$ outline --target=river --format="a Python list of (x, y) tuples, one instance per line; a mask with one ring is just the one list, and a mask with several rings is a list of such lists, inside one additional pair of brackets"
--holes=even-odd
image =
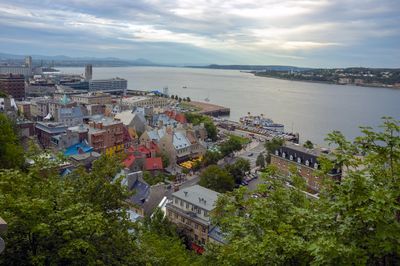
[[(93, 69), (93, 79), (113, 78), (117, 76), (128, 80), (128, 89), (152, 90), (157, 89), (161, 91), (163, 87), (168, 86), (170, 94), (177, 94), (182, 97), (189, 97), (193, 100), (203, 101), (208, 97), (212, 103), (231, 108), (230, 119), (235, 121), (249, 112), (253, 114), (263, 114), (278, 123), (284, 123), (286, 131), (299, 132), (301, 141), (310, 140), (316, 143), (324, 145), (324, 139), (327, 133), (337, 129), (347, 137), (351, 139), (360, 134), (359, 126), (370, 126), (375, 127), (381, 123), (381, 117), (390, 116), (400, 119), (400, 89), (394, 89), (351, 86), (291, 81), (254, 76), (253, 74), (243, 73), (236, 70), (223, 70), (161, 67), (101, 67)], [(83, 73), (85, 68), (58, 68), (65, 73)]]

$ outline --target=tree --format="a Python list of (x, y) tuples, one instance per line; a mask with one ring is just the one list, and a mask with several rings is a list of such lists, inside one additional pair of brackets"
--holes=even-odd
[(203, 115), (195, 113), (185, 113), (185, 117), (189, 123), (191, 123), (194, 125), (198, 125), (202, 123), (204, 123), (204, 126), (207, 132), (207, 135), (211, 140), (216, 141), (217, 139), (217, 134), (218, 132), (216, 127), (212, 119), (208, 116)]
[(264, 168), (265, 166), (265, 158), (263, 154), (261, 152), (257, 157), (256, 162), (256, 166), (261, 167), (259, 168)]
[(0, 169), (11, 168), (18, 168), (22, 166), (24, 162), (24, 158), (23, 149), (19, 142), (19, 139), (16, 133), (15, 127), (12, 121), (4, 114), (0, 114)]
[(175, 99), (175, 96), (173, 95), (170, 96), (171, 99)]
[(234, 179), (229, 173), (229, 172), (222, 168), (216, 165), (210, 165), (202, 172), (200, 176), (200, 180), (199, 184), (210, 189), (223, 193), (224, 192), (233, 190), (234, 186)]
[(169, 157), (165, 152), (160, 153), (162, 154), (158, 154), (158, 157), (161, 157), (163, 166), (164, 168), (169, 166), (170, 162)]
[(314, 145), (310, 140), (307, 140), (303, 145), (304, 147), (309, 149), (313, 149)]
[(186, 100), (187, 102), (191, 102), (191, 98), (189, 97), (187, 97)]
[(225, 167), (228, 172), (232, 175), (234, 179), (236, 184), (240, 184), (242, 182), (246, 172), (250, 171), (250, 164), (249, 160), (242, 158), (238, 158), (233, 164), (229, 164)]
[(240, 151), (243, 147), (241, 142), (239, 138), (237, 138), (234, 136), (230, 136), (230, 137), (227, 141), (223, 142), (220, 146), (220, 150), (223, 156), (227, 156), (236, 151)]
[(178, 95), (175, 95), (175, 100), (178, 100), (179, 99)]
[(220, 159), (222, 158), (220, 152), (217, 151), (213, 151), (207, 150), (204, 156), (203, 155), (203, 160), (202, 162), (204, 166), (208, 166), (213, 164), (217, 164)]
[[(321, 165), (318, 175), (324, 182), (318, 199), (309, 198), (302, 190), (305, 185), (304, 179), (297, 174), (297, 169), (291, 169), (294, 187), (287, 187), (285, 180), (275, 178), (277, 170), (273, 165), (268, 167), (265, 183), (259, 185), (256, 191), (258, 198), (249, 197), (249, 192), (243, 187), (219, 197), (216, 207), (212, 214), (212, 221), (218, 224), (226, 236), (228, 244), (206, 251), (212, 254), (205, 254), (209, 265), (263, 265), (267, 264), (280, 265), (397, 265), (400, 261), (399, 241), (400, 237), (400, 124), (398, 120), (386, 119), (381, 130), (376, 132), (369, 128), (362, 128), (363, 135), (350, 142), (339, 132), (329, 134), (327, 141), (336, 147), (333, 155), (319, 158)], [(339, 182), (330, 178), (329, 173), (333, 166), (341, 165), (346, 171), (346, 176)]]
[(284, 139), (277, 137), (275, 137), (265, 143), (265, 147), (267, 151), (266, 162), (269, 163), (270, 163), (271, 159), (271, 156), (269, 156), (275, 152), (275, 150), (276, 150), (281, 147), (284, 143)]

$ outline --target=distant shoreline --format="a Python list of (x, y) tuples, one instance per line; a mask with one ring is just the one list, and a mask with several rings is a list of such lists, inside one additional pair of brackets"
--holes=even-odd
[(281, 77), (270, 76), (264, 75), (259, 75), (258, 73), (250, 72), (246, 72), (252, 74), (255, 76), (259, 77), (276, 79), (290, 81), (302, 82), (309, 83), (325, 84), (343, 86), (349, 86), (364, 87), (377, 88), (396, 89), (400, 89), (400, 87), (390, 86), (392, 87), (382, 85), (374, 84), (351, 84), (353, 83), (339, 84), (334, 82), (324, 81), (300, 80), (302, 79), (289, 79)]

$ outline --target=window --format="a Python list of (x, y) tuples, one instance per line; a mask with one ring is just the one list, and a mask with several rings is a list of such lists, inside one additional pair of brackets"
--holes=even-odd
[(316, 163), (314, 163), (314, 168), (317, 169), (318, 169), (318, 164)]
[(293, 156), (291, 154), (290, 156), (290, 160), (293, 160)]
[(205, 233), (206, 231), (206, 227), (204, 225), (202, 228), (202, 232)]
[(198, 224), (195, 224), (195, 229), (198, 229)]
[(180, 206), (183, 207), (183, 200), (180, 200)]
[(299, 163), (301, 163), (301, 158), (299, 156), (297, 159), (298, 164)]
[(199, 214), (201, 214), (201, 209), (199, 207), (197, 210), (198, 215)]
[(189, 209), (189, 203), (186, 203), (186, 209)]
[(204, 216), (207, 217), (208, 217), (208, 212), (206, 211), (204, 211)]
[(309, 161), (307, 159), (305, 162), (306, 167), (307, 166), (309, 166)]
[(185, 222), (185, 218), (182, 216), (180, 217), (182, 222), (184, 223)]

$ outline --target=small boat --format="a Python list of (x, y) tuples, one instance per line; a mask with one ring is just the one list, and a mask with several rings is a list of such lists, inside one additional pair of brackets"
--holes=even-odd
[(204, 101), (209, 102), (210, 100), (208, 97), (204, 99)]
[(183, 89), (186, 89), (188, 87), (186, 86), (182, 86)]

